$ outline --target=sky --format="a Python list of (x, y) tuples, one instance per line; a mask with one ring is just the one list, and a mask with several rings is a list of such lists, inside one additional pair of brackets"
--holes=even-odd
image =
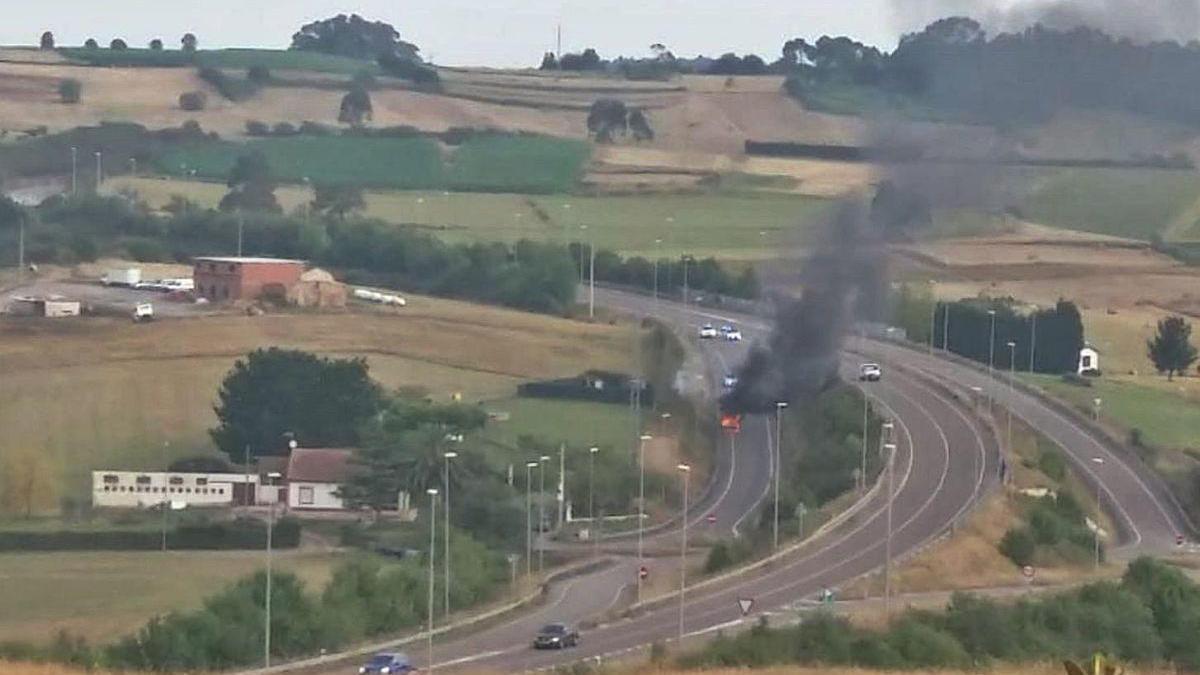
[(716, 55), (728, 51), (755, 52), (769, 59), (777, 56), (783, 42), (792, 37), (816, 38), (823, 34), (846, 35), (891, 50), (902, 32), (919, 27), (917, 17), (900, 20), (892, 9), (896, 0), (526, 0), (357, 0), (352, 3), (318, 0), (47, 0), (23, 3), (0, 24), (0, 44), (34, 44), (43, 30), (52, 30), (60, 46), (77, 45), (92, 36), (105, 45), (114, 37), (122, 37), (132, 46), (144, 45), (157, 36), (173, 47), (184, 32), (195, 32), (203, 48), (234, 46), (286, 47), (299, 25), (340, 13), (356, 13), (393, 24), (405, 39), (421, 47), (424, 57), (443, 65), (531, 66), (539, 63), (542, 52), (554, 49), (556, 23), (562, 22), (564, 51), (576, 51), (592, 45), (605, 57), (647, 55), (649, 45), (660, 41), (679, 56)]

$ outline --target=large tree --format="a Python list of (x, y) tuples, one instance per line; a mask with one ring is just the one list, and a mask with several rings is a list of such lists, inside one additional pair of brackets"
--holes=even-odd
[(628, 108), (624, 102), (616, 99), (598, 99), (591, 106), (587, 119), (587, 128), (596, 141), (602, 143), (611, 143), (615, 134), (624, 135), (628, 129)]
[(293, 36), (291, 49), (313, 51), (359, 59), (375, 59), (385, 54), (395, 54), (409, 60), (419, 61), (419, 49), (414, 45), (401, 40), (399, 32), (391, 25), (380, 21), (369, 21), (356, 14), (340, 14), (334, 17), (306, 24)]
[(240, 156), (231, 171), (227, 184), (229, 191), (221, 201), (219, 205), (220, 210), (228, 212), (235, 211), (256, 211), (281, 212), (281, 208), (276, 199), (274, 191), (277, 185), (266, 157), (261, 152), (254, 152)]
[(216, 445), (238, 462), (248, 446), (253, 456), (285, 453), (290, 438), (307, 447), (342, 447), (358, 445), (360, 427), (381, 410), (383, 398), (380, 386), (370, 379), (365, 359), (326, 359), (301, 351), (272, 348), (256, 350), (237, 362), (222, 382), (215, 410), (219, 423), (210, 433)]
[(41, 35), (40, 42), (40, 49), (45, 50), (53, 50), (55, 47), (55, 39), (53, 33), (50, 31), (46, 31)]
[(458, 440), (462, 434), (481, 428), (487, 417), (478, 407), (458, 404), (439, 405), (421, 401), (399, 398), (367, 425), (362, 444), (351, 461), (352, 467), (346, 483), (340, 489), (341, 496), (350, 506), (369, 508), (376, 512), (396, 505), (397, 493), (404, 491), (412, 495), (422, 495), (428, 487), (442, 488), (445, 476), (445, 452), (453, 450), (459, 453), (450, 473), (451, 488), (455, 491), (487, 473), (486, 466), (478, 455), (463, 446)]
[(313, 188), (314, 196), (310, 206), (314, 212), (335, 218), (343, 221), (349, 213), (365, 210), (366, 205), (362, 189), (356, 186), (315, 184)]
[(356, 85), (342, 98), (337, 121), (359, 127), (365, 121), (373, 118), (373, 105), (368, 91), (362, 86)]
[(184, 34), (181, 39), (181, 50), (188, 53), (192, 53), (196, 51), (198, 46), (198, 40), (195, 34), (189, 32)]
[(1197, 359), (1197, 348), (1190, 343), (1191, 325), (1181, 316), (1171, 316), (1158, 321), (1157, 332), (1153, 339), (1147, 341), (1147, 353), (1159, 373), (1166, 373), (1169, 381), (1177, 373), (1185, 373)]

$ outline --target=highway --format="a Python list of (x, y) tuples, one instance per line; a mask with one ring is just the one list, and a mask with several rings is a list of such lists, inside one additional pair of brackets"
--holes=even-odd
[[(916, 551), (950, 530), (988, 490), (998, 485), (1000, 449), (995, 436), (969, 410), (970, 387), (980, 387), (1063, 447), (1087, 480), (1099, 487), (1120, 530), (1122, 549), (1127, 552), (1167, 548), (1185, 525), (1181, 511), (1143, 469), (1097, 439), (1089, 430), (1019, 389), (1013, 392), (974, 367), (937, 358), (906, 347), (852, 339), (850, 348), (884, 364), (884, 380), (863, 386), (878, 407), (897, 422), (892, 547), (896, 559)], [(534, 652), (528, 645), (538, 625), (554, 620), (577, 623), (597, 618), (620, 602), (619, 590), (634, 578), (636, 561), (622, 557), (612, 567), (554, 585), (543, 605), (510, 621), (435, 645), (434, 662), (438, 670), (486, 670), (504, 672), (536, 670), (591, 657), (606, 657), (657, 641), (671, 641), (679, 634), (679, 605), (674, 600), (652, 603), (634, 616), (586, 630), (580, 647), (565, 651)], [(762, 567), (687, 591), (682, 620), (686, 636), (699, 636), (743, 619), (738, 600), (753, 599), (753, 614), (777, 612), (881, 567), (885, 559), (887, 491), (875, 490), (854, 516)], [(735, 446), (722, 444), (708, 501), (689, 513), (689, 523), (701, 521), (709, 511), (718, 515), (718, 526), (733, 533), (769, 494), (773, 453), (772, 424), (762, 417), (747, 419)], [(704, 321), (738, 323), (749, 342), (770, 328), (763, 319), (598, 289), (598, 304), (667, 321), (689, 337)], [(716, 342), (702, 346), (711, 378), (732, 370), (748, 346)], [(418, 665), (425, 665), (424, 642), (405, 646)], [(846, 370), (854, 370), (863, 356), (847, 355), (843, 361)], [(303, 672), (344, 672), (344, 667)], [(657, 536), (673, 538), (673, 528)]]

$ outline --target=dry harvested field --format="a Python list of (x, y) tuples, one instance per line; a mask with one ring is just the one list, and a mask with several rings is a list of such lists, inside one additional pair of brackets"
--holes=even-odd
[(632, 336), (629, 328), (589, 324), (449, 301), (410, 297), (410, 305), (399, 313), (291, 314), (256, 317), (228, 316), (161, 321), (143, 326), (116, 319), (47, 321), (7, 320), (0, 322), (0, 417), (0, 455), (26, 449), (44, 450), (50, 470), (62, 476), (72, 488), (80, 488), (92, 467), (161, 464), (164, 440), (172, 442), (165, 452), (176, 458), (208, 447), (205, 430), (213, 424), (212, 402), (221, 379), (237, 358), (256, 348), (272, 346), (299, 348), (331, 356), (367, 356), (374, 377), (388, 387), (420, 387), (441, 398), (460, 391), (468, 401), (511, 396), (517, 383), (528, 379), (574, 375), (588, 368), (627, 369)]

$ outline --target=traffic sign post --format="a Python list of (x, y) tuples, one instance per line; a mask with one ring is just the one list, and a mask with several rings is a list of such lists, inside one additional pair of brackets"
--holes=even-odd
[(647, 566), (644, 565), (639, 567), (638, 574), (638, 578), (642, 580), (647, 579), (649, 575), (649, 571)]
[(706, 517), (706, 522), (711, 525), (717, 523), (717, 518), (715, 514), (710, 513)]
[(1022, 567), (1022, 574), (1026, 581), (1027, 585), (1032, 586), (1035, 576), (1035, 567), (1028, 565)]
[(747, 616), (750, 612), (754, 604), (754, 600), (750, 598), (741, 598), (737, 601), (742, 615)]

